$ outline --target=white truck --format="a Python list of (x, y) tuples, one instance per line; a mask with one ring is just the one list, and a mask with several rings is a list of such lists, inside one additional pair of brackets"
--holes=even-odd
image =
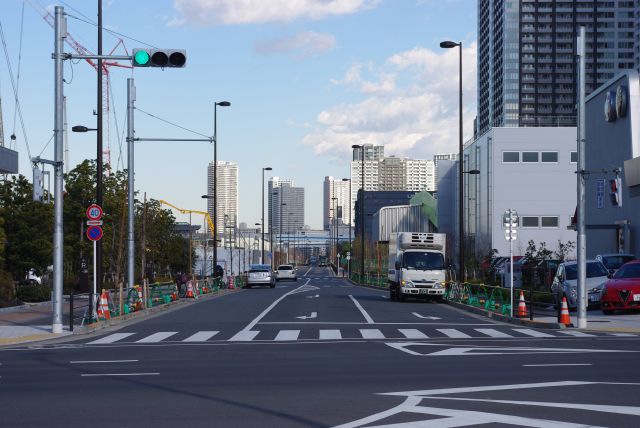
[(442, 233), (428, 233), (400, 232), (390, 234), (389, 245), (389, 261), (388, 276), (390, 295), (391, 300), (404, 301), (406, 297), (433, 297), (441, 299), (445, 293), (446, 269), (445, 259), (446, 235)]

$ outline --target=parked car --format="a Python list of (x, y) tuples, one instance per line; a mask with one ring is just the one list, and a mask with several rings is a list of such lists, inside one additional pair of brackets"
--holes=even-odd
[(595, 260), (602, 262), (612, 275), (623, 265), (628, 262), (636, 259), (635, 255), (628, 253), (612, 253), (608, 254), (604, 254), (596, 255)]
[[(567, 302), (569, 309), (573, 309), (577, 308), (577, 271), (578, 267), (576, 261), (560, 262), (551, 286), (551, 291), (553, 294), (553, 300), (556, 305), (559, 303), (557, 299), (559, 288), (561, 288), (564, 296), (567, 298)], [(601, 292), (604, 285), (608, 280), (610, 275), (607, 269), (601, 262), (594, 260), (586, 260), (586, 284), (588, 296), (587, 305), (590, 306), (599, 305)]]
[(294, 280), (292, 281), (297, 281), (297, 272), (295, 268), (291, 265), (281, 265), (277, 267), (276, 276), (276, 281), (287, 279)]
[(274, 289), (275, 285), (275, 276), (271, 269), (270, 265), (260, 264), (252, 264), (250, 268), (247, 279), (246, 288), (250, 288), (255, 285), (269, 286)]
[(640, 260), (634, 260), (621, 266), (609, 281), (607, 281), (602, 291), (601, 298), (601, 307), (604, 314), (611, 314), (615, 310), (640, 309)]

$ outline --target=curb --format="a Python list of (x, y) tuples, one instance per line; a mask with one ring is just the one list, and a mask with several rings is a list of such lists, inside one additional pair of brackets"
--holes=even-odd
[(461, 303), (449, 301), (445, 301), (447, 304), (462, 310), (476, 314), (499, 321), (515, 325), (546, 329), (559, 329), (574, 328), (573, 324), (566, 325), (555, 322), (554, 323), (538, 321), (532, 321), (528, 319), (512, 318), (511, 317), (499, 314), (483, 309)]

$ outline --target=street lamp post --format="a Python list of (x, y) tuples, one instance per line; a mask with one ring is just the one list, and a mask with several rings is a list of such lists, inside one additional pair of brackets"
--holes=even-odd
[(459, 157), (458, 161), (459, 181), (459, 187), (458, 191), (459, 197), (459, 215), (458, 219), (459, 235), (459, 282), (463, 283), (465, 279), (464, 260), (464, 208), (463, 169), (464, 165), (463, 144), (463, 128), (462, 95), (462, 42), (442, 41), (439, 47), (447, 49), (458, 47), (459, 49)]
[[(349, 252), (353, 251), (352, 250), (351, 226), (352, 220), (352, 212), (351, 187), (351, 183), (352, 183), (351, 179), (347, 178), (343, 178), (342, 181), (344, 182), (348, 181), (349, 183), (349, 207), (348, 205), (349, 213), (348, 231), (349, 235)], [(350, 278), (350, 261), (348, 261), (348, 266), (349, 270), (348, 274)]]
[(279, 231), (278, 229), (279, 235), (279, 245), (280, 253), (279, 262), (281, 265), (282, 261), (283, 244), (282, 241), (282, 207), (287, 205), (286, 203), (282, 202), (282, 195), (280, 192), (280, 205), (279, 226)]
[[(331, 198), (333, 207), (333, 221), (334, 229), (336, 230), (335, 235), (337, 237), (337, 199), (339, 199), (335, 196)], [(331, 254), (332, 258), (332, 262), (336, 260), (337, 250), (337, 239), (334, 245), (332, 245), (332, 250)], [(333, 243), (334, 232), (331, 229), (330, 231), (331, 236), (329, 241)], [(338, 268), (336, 262), (336, 275)], [(335, 188), (334, 190), (334, 196), (335, 194)]]
[(365, 204), (365, 200), (364, 165), (364, 159), (365, 155), (364, 150), (364, 145), (352, 145), (352, 149), (361, 149), (361, 181), (362, 199), (360, 207), (361, 209), (360, 218), (361, 216), (361, 280), (364, 280), (365, 247), (364, 243), (365, 215), (364, 210)]
[[(214, 102), (214, 132), (213, 141), (214, 147), (213, 190), (213, 203), (214, 225), (214, 241), (218, 234), (217, 215), (217, 106), (226, 107), (230, 106), (232, 104), (227, 101), (222, 101), (218, 102)], [(214, 275), (217, 268), (217, 245), (214, 245), (213, 252), (213, 267)]]
[(262, 231), (262, 235), (261, 258), (261, 263), (265, 264), (265, 243), (264, 220), (264, 172), (267, 171), (271, 171), (273, 167), (263, 167), (262, 170), (262, 206), (261, 215)]

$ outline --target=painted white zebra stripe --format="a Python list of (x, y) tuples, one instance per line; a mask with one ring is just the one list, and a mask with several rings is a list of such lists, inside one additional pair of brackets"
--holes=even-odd
[(415, 329), (399, 329), (399, 332), (403, 334), (407, 339), (423, 339), (428, 338), (428, 336), (419, 330)]
[(539, 331), (531, 329), (527, 329), (523, 328), (524, 329), (513, 329), (514, 331), (528, 336), (540, 338), (544, 338), (555, 337), (553, 335)]
[(377, 329), (360, 329), (360, 335), (361, 333), (363, 339), (384, 339), (385, 337), (381, 331)]
[(491, 337), (498, 338), (512, 338), (513, 336), (508, 334), (494, 329), (476, 328), (475, 330), (481, 333)]
[(135, 333), (115, 333), (104, 337), (87, 343), (91, 345), (96, 344), (110, 344), (123, 339), (130, 336), (134, 334)]
[(277, 341), (293, 341), (298, 340), (299, 334), (300, 334), (300, 330), (280, 330), (274, 340)]
[(178, 333), (179, 332), (158, 332), (151, 335), (136, 341), (136, 343), (156, 343), (168, 338)]
[(229, 339), (228, 341), (250, 341), (254, 339), (259, 333), (259, 331), (255, 331), (247, 330), (245, 331), (241, 331)]
[(320, 330), (319, 333), (319, 339), (322, 340), (338, 340), (342, 339), (341, 331), (336, 329), (327, 329), (325, 330)]
[(208, 340), (212, 337), (219, 333), (219, 331), (200, 331), (190, 336), (182, 341), (185, 342), (204, 342)]
[(559, 331), (559, 333), (576, 337), (595, 337), (595, 335), (586, 333), (580, 331), (570, 330), (561, 330), (563, 331)]
[(451, 338), (470, 338), (472, 337), (458, 330), (454, 329), (437, 329), (439, 332)]

